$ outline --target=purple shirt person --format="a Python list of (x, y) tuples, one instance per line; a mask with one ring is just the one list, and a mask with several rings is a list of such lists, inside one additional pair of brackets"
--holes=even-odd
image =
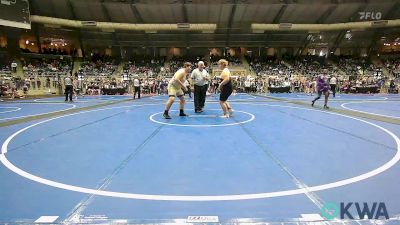
[(316, 101), (321, 98), (322, 93), (324, 93), (325, 97), (325, 102), (324, 107), (325, 109), (329, 109), (329, 107), (327, 105), (328, 100), (329, 96), (330, 86), (327, 80), (328, 71), (327, 69), (323, 69), (322, 74), (318, 76), (317, 81), (316, 87), (318, 94), (318, 96), (313, 100), (311, 105), (314, 106), (315, 101)]
[(327, 81), (327, 77), (326, 74), (321, 74), (318, 76), (317, 83), (317, 92), (325, 92), (330, 90), (330, 87)]

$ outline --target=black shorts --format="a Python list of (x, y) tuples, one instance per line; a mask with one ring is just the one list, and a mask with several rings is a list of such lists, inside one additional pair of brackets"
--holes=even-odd
[(232, 94), (233, 90), (228, 88), (228, 90), (226, 87), (225, 89), (221, 89), (223, 90), (221, 91), (219, 100), (222, 101), (227, 101), (227, 100), (231, 94)]

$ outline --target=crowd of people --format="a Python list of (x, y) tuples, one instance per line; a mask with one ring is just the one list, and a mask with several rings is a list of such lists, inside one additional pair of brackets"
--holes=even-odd
[[(357, 93), (360, 88), (367, 87), (374, 87), (378, 90), (387, 90), (391, 93), (397, 93), (400, 76), (400, 59), (385, 60), (384, 65), (388, 70), (391, 78), (384, 77), (377, 73), (377, 67), (362, 59), (343, 57), (337, 59), (337, 66), (332, 65), (318, 57), (285, 58), (279, 59), (273, 57), (255, 58), (248, 58), (250, 67), (250, 73), (232, 76), (232, 84), (236, 92), (259, 93), (269, 92), (273, 88), (287, 88), (288, 92), (304, 92), (310, 95), (314, 94), (317, 83), (317, 77), (324, 68), (328, 69), (328, 77), (335, 77), (336, 91), (347, 93)], [(140, 84), (141, 94), (166, 94), (169, 79), (173, 73), (182, 67), (183, 62), (193, 61), (194, 66), (202, 57), (191, 57), (189, 58), (174, 58), (165, 64), (165, 58), (150, 58), (132, 59), (124, 64), (122, 73), (117, 75), (115, 72), (119, 65), (117, 61), (106, 59), (84, 61), (78, 71), (73, 77), (74, 82), (74, 88), (82, 93), (90, 95), (107, 94), (104, 90), (111, 89), (123, 89), (130, 93), (134, 91), (133, 82), (136, 78)], [(59, 59), (41, 59), (31, 58), (21, 60), (24, 75), (22, 79), (17, 77), (8, 79), (2, 79), (3, 93), (11, 93), (12, 87), (27, 93), (28, 90), (48, 90), (60, 87), (65, 76), (71, 74), (72, 64), (69, 58)], [(220, 81), (219, 77), (211, 77), (208, 93), (216, 93)], [(0, 74), (9, 74), (12, 69), (9, 63), (1, 63)], [(212, 75), (212, 67), (206, 63), (205, 70)], [(367, 72), (358, 73), (361, 67)], [(193, 88), (193, 84), (189, 81), (188, 86)]]
[[(249, 58), (251, 69), (258, 77), (267, 78), (267, 85), (259, 84), (260, 88), (253, 82), (251, 90), (264, 90), (277, 87), (283, 88), (288, 92), (305, 92), (309, 94), (313, 94), (316, 84), (316, 78), (324, 68), (329, 71), (329, 76), (334, 76), (337, 80), (337, 90), (342, 91), (347, 93), (351, 92), (356, 93), (364, 87), (375, 87), (379, 91), (388, 85), (388, 81), (383, 75), (382, 69), (370, 63), (363, 59), (343, 57), (337, 58), (337, 66), (335, 66), (324, 57), (312, 56), (303, 56), (299, 57), (292, 57), (279, 60), (273, 57), (258, 59), (260, 58)], [(357, 70), (363, 68), (362, 72)]]
[(143, 94), (155, 94), (162, 95), (166, 94), (169, 79), (163, 76), (160, 76), (156, 78), (147, 78), (141, 77), (143, 78), (138, 78), (141, 92)]
[(169, 67), (166, 68), (166, 72), (171, 75), (172, 74), (176, 71), (182, 66), (184, 62), (189, 62), (193, 64), (193, 65), (200, 61), (200, 60), (205, 61), (204, 57), (200, 56), (194, 56), (192, 57), (173, 57), (169, 62)]
[(396, 59), (389, 59), (385, 61), (385, 66), (387, 69), (389, 73), (390, 81), (388, 91), (389, 93), (393, 93), (395, 94), (399, 93), (399, 89), (400, 89), (398, 84), (400, 84), (400, 59), (398, 58)]
[(96, 61), (84, 61), (81, 65), (81, 66), (78, 72), (84, 76), (105, 77), (110, 76), (115, 72), (118, 66), (118, 64), (115, 60), (105, 61), (98, 60)]
[(20, 95), (16, 86), (15, 87), (15, 82), (11, 79), (4, 79), (4, 77), (0, 77), (0, 97), (8, 97), (12, 99), (16, 98), (20, 98), (24, 96), (22, 95)]
[(222, 59), (226, 59), (229, 63), (230, 66), (233, 67), (238, 66), (242, 66), (243, 64), (243, 63), (241, 58), (237, 56), (233, 56), (228, 53), (226, 56), (215, 55), (211, 54), (210, 57), (210, 61), (213, 67), (218, 65), (218, 61)]
[(300, 74), (304, 76), (311, 76), (311, 77), (319, 75), (320, 71), (324, 68), (326, 68), (331, 72), (329, 73), (337, 74), (339, 73), (339, 69), (330, 62), (324, 57), (316, 56), (311, 56), (307, 55), (309, 56), (302, 56), (293, 60), (291, 60), (291, 64), (294, 70), (298, 72)]
[[(383, 88), (385, 84), (385, 80), (381, 78), (374, 78), (369, 76), (359, 77), (355, 79), (350, 79), (342, 75), (338, 75), (334, 73), (331, 73), (328, 69), (328, 79), (335, 77), (335, 85), (336, 91), (346, 93), (357, 93), (359, 88), (372, 87), (376, 87), (376, 91), (379, 92)], [(315, 93), (315, 89), (318, 75), (314, 76), (290, 77), (268, 77), (268, 87), (274, 88), (275, 87), (287, 87), (287, 92), (303, 92), (311, 95)], [(319, 70), (322, 71), (323, 69)]]
[(11, 68), (13, 61), (13, 60), (9, 55), (5, 53), (6, 54), (0, 54), (0, 75), (8, 75), (12, 73), (12, 68)]
[(274, 57), (268, 57), (260, 58), (262, 57), (258, 57), (256, 58), (251, 58), (250, 65), (250, 69), (258, 76), (289, 76), (289, 77), (293, 74), (294, 70), (286, 65), (284, 61), (285, 60), (281, 60)]
[(133, 59), (125, 63), (123, 70), (123, 76), (126, 75), (129, 77), (135, 76), (144, 77), (152, 77), (157, 75), (161, 72), (165, 72), (164, 64), (165, 62), (165, 58), (163, 57), (152, 59), (153, 58), (149, 58), (145, 58), (137, 59)]
[(68, 59), (62, 59), (64, 60), (58, 59), (40, 59), (32, 58), (30, 59), (22, 59), (22, 63), (24, 75), (26, 77), (48, 77), (46, 76), (56, 77), (58, 74), (63, 76), (67, 74), (70, 74), (72, 67), (72, 62)]
[(0, 63), (0, 75), (7, 75), (11, 74), (12, 70), (11, 69), (11, 63), (9, 62), (5, 62), (7, 63)]
[(378, 69), (378, 67), (373, 64), (369, 59), (365, 58), (364, 58), (342, 56), (341, 57), (333, 58), (333, 59), (336, 63), (337, 64), (339, 69), (344, 72), (347, 76), (366, 76), (364, 75), (372, 76)]
[(396, 79), (400, 79), (400, 59), (390, 59), (385, 61), (385, 65), (389, 72), (390, 76), (391, 76)]
[(155, 78), (143, 76), (138, 76), (134, 75), (131, 79), (127, 80), (122, 77), (120, 79), (108, 77), (82, 77), (76, 76), (73, 78), (74, 82), (74, 90), (79, 90), (80, 93), (87, 95), (99, 95), (108, 94), (110, 90), (123, 89), (123, 92), (117, 92), (117, 94), (126, 93), (133, 93), (133, 80), (138, 79), (141, 94), (165, 94), (168, 82), (168, 78), (161, 76), (155, 77)]
[(21, 97), (18, 92), (17, 85), (21, 83), (21, 78), (14, 76), (13, 72), (15, 72), (16, 68), (16, 64), (12, 58), (10, 58), (8, 54), (0, 54), (0, 96), (3, 97), (17, 98)]
[(23, 90), (24, 94), (27, 94), (29, 90), (47, 90), (57, 88), (61, 78), (71, 74), (72, 64), (69, 59), (45, 59), (32, 58), (28, 59), (22, 58), (21, 60), (24, 77), (23, 79), (19, 78), (15, 78), (14, 81), (16, 88)]

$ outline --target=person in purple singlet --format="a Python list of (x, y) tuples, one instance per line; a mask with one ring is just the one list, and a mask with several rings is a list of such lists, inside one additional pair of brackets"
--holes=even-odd
[(330, 109), (329, 108), (327, 105), (329, 97), (330, 86), (328, 82), (328, 71), (327, 69), (323, 69), (322, 74), (319, 75), (317, 79), (317, 83), (316, 88), (318, 95), (314, 100), (313, 100), (311, 105), (314, 106), (315, 101), (316, 101), (321, 98), (321, 95), (324, 94), (325, 98), (324, 108), (326, 109)]

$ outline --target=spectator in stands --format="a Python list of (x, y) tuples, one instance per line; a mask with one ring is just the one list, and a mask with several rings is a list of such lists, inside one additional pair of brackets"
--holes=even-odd
[(347, 94), (349, 93), (350, 89), (350, 82), (348, 80), (344, 80), (342, 88), (342, 92), (343, 92)]
[(291, 85), (291, 84), (286, 76), (284, 83), (283, 81), (282, 87), (290, 87)]
[(17, 63), (16, 62), (12, 62), (11, 66), (13, 73), (16, 73), (17, 71)]

